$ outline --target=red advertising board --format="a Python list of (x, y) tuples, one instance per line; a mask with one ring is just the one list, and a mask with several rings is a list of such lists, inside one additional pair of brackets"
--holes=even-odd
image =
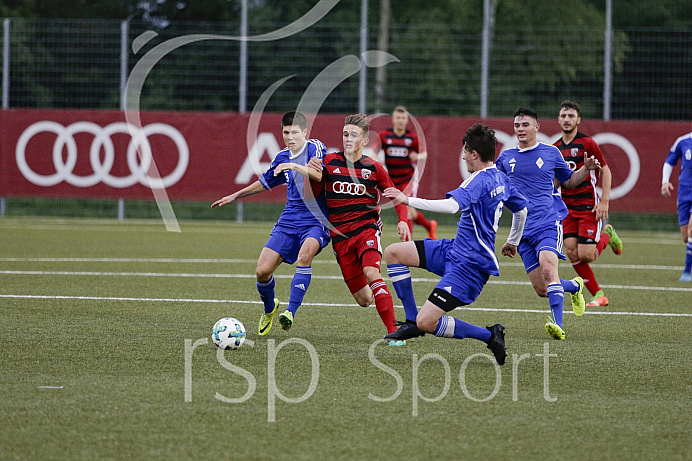
[[(264, 172), (273, 157), (283, 146), (279, 114), (264, 114), (256, 119), (248, 115), (219, 113), (147, 112), (139, 114), (140, 122), (118, 111), (34, 110), (11, 109), (0, 111), (0, 196), (78, 197), (97, 198), (154, 199), (152, 188), (163, 187), (169, 200), (196, 201), (212, 201), (237, 190), (257, 179), (257, 172)], [(606, 122), (584, 120), (579, 128), (598, 142), (613, 173), (613, 191), (611, 195), (611, 212), (675, 212), (675, 199), (662, 199), (660, 191), (662, 165), (669, 150), (676, 138), (691, 130), (688, 122)], [(440, 198), (463, 181), (464, 173), (460, 154), (464, 132), (477, 118), (419, 117), (412, 126), (425, 141), (429, 155), (424, 167), (419, 193), (421, 197)], [(340, 150), (343, 115), (317, 115), (309, 136), (322, 140), (330, 150)], [(516, 146), (511, 117), (482, 120), (495, 128), (500, 143), (497, 149)], [(560, 135), (556, 117), (541, 120), (539, 141), (552, 142)], [(284, 190), (280, 189), (246, 198), (257, 201), (284, 201)], [(389, 115), (372, 120), (371, 147), (378, 131), (390, 125)]]

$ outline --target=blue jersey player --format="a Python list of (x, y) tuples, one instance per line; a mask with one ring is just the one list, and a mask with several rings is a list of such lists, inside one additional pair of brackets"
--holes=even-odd
[(583, 315), (585, 308), (583, 293), (584, 283), (580, 276), (570, 280), (560, 279), (558, 271), (558, 259), (565, 259), (562, 249), (562, 220), (567, 214), (567, 209), (555, 187), (555, 177), (563, 187), (572, 188), (582, 183), (590, 170), (598, 169), (601, 164), (593, 157), (584, 156), (584, 166), (572, 172), (555, 146), (537, 142), (537, 133), (540, 127), (535, 111), (522, 107), (514, 113), (514, 130), (519, 142), (517, 147), (505, 150), (498, 157), (496, 163), (498, 169), (508, 175), (512, 183), (528, 200), (528, 215), (523, 235), (518, 250), (534, 290), (539, 296), (548, 298), (552, 315), (544, 326), (548, 335), (557, 340), (564, 340), (563, 315), (564, 292), (571, 293), (573, 311), (578, 316)]
[(296, 272), (292, 280), (288, 307), (286, 311), (278, 315), (282, 330), (289, 330), (293, 323), (296, 312), (302, 302), (311, 280), (312, 272), (311, 264), (313, 259), (329, 242), (329, 231), (321, 222), (320, 217), (326, 216), (326, 204), (323, 196), (312, 199), (310, 187), (307, 197), (305, 193), (305, 177), (315, 174), (305, 166), (310, 159), (314, 157), (321, 159), (327, 150), (320, 140), (307, 139), (307, 119), (301, 112), (292, 111), (285, 114), (282, 119), (282, 136), (287, 147), (277, 154), (270, 167), (257, 181), (243, 189), (214, 202), (212, 207), (230, 204), (240, 198), (262, 192), (283, 184), (287, 185), (287, 204), (271, 233), (258, 259), (256, 272), (258, 293), (264, 304), (264, 313), (259, 321), (258, 334), (263, 336), (269, 333), (280, 302), (275, 297), (275, 282), (273, 274), (282, 262), (296, 263)]
[(679, 179), (677, 203), (679, 218), (679, 223), (683, 240), (686, 244), (686, 249), (685, 266), (679, 282), (692, 282), (692, 226), (690, 222), (692, 215), (692, 132), (678, 138), (671, 148), (663, 167), (663, 175), (661, 192), (663, 196), (670, 197), (674, 187), (670, 180), (673, 168), (680, 160), (681, 166)]
[[(503, 325), (499, 324), (483, 328), (444, 314), (456, 308), (474, 302), (491, 275), (499, 276), (499, 265), (495, 252), (495, 235), (504, 205), (514, 213), (508, 244), (503, 254), (514, 258), (527, 215), (527, 201), (512, 185), (507, 175), (499, 171), (494, 164), (496, 137), (491, 127), (476, 123), (468, 130), (464, 139), (463, 157), (471, 174), (458, 188), (446, 194), (446, 199), (436, 200), (409, 198), (395, 188), (385, 190), (385, 196), (421, 210), (461, 214), (455, 238), (437, 240), (427, 239), (411, 242), (394, 243), (385, 249), (388, 273), (396, 291), (405, 308), (406, 319), (396, 332), (389, 334), (384, 338), (403, 340), (428, 333), (447, 338), (473, 338), (486, 342), (499, 364), (504, 364), (506, 356)], [(419, 312), (414, 298), (409, 267), (423, 268), (442, 277)]]

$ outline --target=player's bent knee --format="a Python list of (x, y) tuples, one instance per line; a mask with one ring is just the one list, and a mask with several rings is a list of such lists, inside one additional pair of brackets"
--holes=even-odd
[(386, 247), (384, 253), (384, 257), (388, 265), (389, 264), (396, 264), (400, 262), (400, 254), (398, 250), (398, 243), (394, 243)]
[(360, 293), (360, 292), (353, 295), (357, 303), (362, 307), (367, 307), (371, 304), (372, 300), (372, 294), (371, 292), (367, 293)]
[(439, 319), (435, 319), (432, 317), (421, 316), (419, 315), (416, 320), (417, 325), (420, 330), (429, 333), (434, 333)]

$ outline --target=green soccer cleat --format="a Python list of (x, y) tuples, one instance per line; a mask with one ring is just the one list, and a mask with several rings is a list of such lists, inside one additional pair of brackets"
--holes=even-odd
[(583, 295), (584, 287), (584, 282), (582, 277), (576, 277), (571, 280), (579, 285), (579, 290), (575, 293), (571, 295), (572, 306), (575, 316), (582, 316), (585, 311), (585, 300)]
[(609, 245), (613, 251), (617, 255), (621, 255), (623, 248), (623, 244), (621, 240), (615, 231), (612, 225), (608, 223), (602, 231), (609, 235), (610, 239)]
[(390, 346), (397, 347), (405, 346), (406, 345), (406, 341), (404, 340), (392, 340), (388, 342), (389, 347)]
[(548, 317), (545, 326), (546, 333), (551, 337), (556, 340), (565, 340), (565, 333), (563, 329), (558, 325), (554, 321), (552, 317)]
[(279, 315), (279, 322), (281, 326), (282, 330), (287, 331), (291, 329), (293, 322), (294, 318), (292, 313), (290, 311), (286, 310), (286, 311)]
[(278, 298), (274, 298), (274, 305), (275, 305), (274, 309), (271, 313), (267, 314), (268, 313), (263, 313), (260, 319), (258, 330), (258, 334), (261, 336), (267, 335), (270, 331), (272, 327), (274, 315), (275, 315), (277, 311), (280, 304)]

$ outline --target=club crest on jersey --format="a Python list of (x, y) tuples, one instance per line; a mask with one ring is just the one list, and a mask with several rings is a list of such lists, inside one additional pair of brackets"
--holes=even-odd
[(576, 148), (572, 148), (570, 152), (572, 157), (576, 157), (578, 154), (578, 150), (580, 149)]
[(371, 247), (372, 246), (374, 245), (374, 240), (369, 240), (367, 241), (366, 242), (367, 246)]
[(366, 169), (362, 169), (361, 172), (362, 178), (368, 180), (371, 175), (371, 171)]
[(406, 145), (406, 146), (410, 146), (411, 145), (413, 140), (409, 138), (406, 138), (404, 141)]
[(544, 165), (544, 161), (539, 157), (536, 162), (536, 164), (539, 168), (540, 169)]

